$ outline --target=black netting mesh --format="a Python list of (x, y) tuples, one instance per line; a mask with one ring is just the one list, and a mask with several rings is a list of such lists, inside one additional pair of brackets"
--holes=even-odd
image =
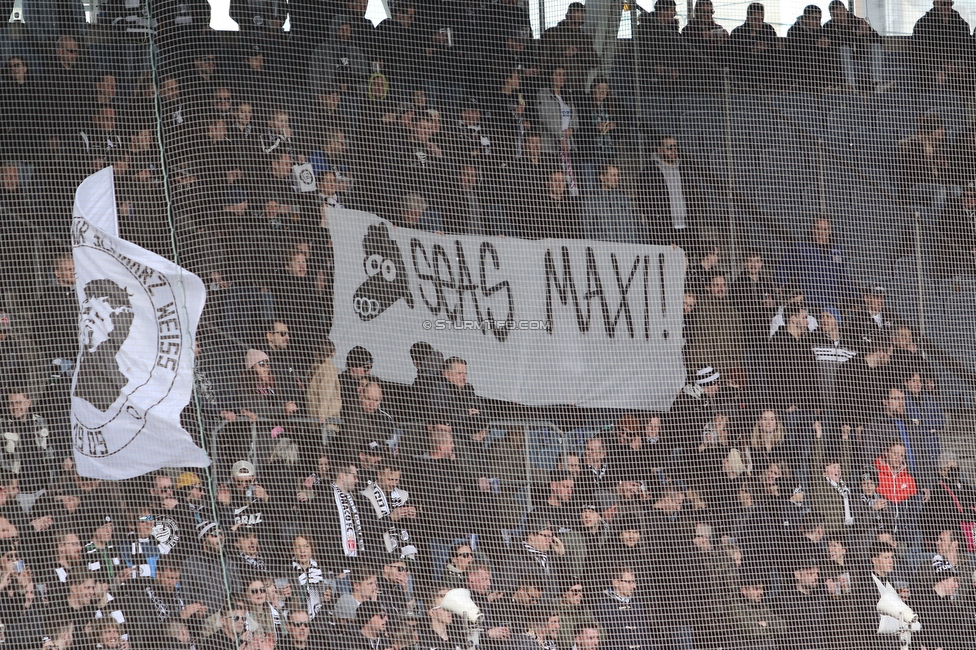
[(0, 645), (11, 648), (247, 649), (798, 649), (976, 648), (976, 500), (972, 414), (976, 367), (976, 46), (972, 0), (745, 3), (531, 0), (229, 0), (5, 0), (0, 15)]

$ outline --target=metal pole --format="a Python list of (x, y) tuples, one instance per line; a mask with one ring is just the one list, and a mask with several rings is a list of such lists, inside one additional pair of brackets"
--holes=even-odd
[[(218, 438), (220, 433), (228, 426), (228, 422), (226, 420), (222, 420), (212, 431), (209, 436), (211, 459), (215, 459), (218, 458)], [(205, 430), (202, 426), (201, 431)]]
[(257, 435), (257, 424), (253, 420), (250, 424), (251, 430), (251, 438), (249, 455), (249, 459), (253, 464), (258, 465), (257, 458), (257, 451), (256, 447)]
[(734, 200), (734, 168), (732, 121), (731, 86), (730, 71), (729, 67), (723, 67), (723, 85), (725, 97), (725, 121), (727, 176), (727, 207), (729, 238), (729, 257), (734, 262), (738, 259), (737, 252)]
[(541, 39), (543, 33), (545, 32), (546, 28), (545, 0), (538, 0), (539, 14), (539, 25), (540, 23), (539, 38)]
[(523, 437), (525, 461), (526, 491), (527, 512), (532, 510), (533, 506), (532, 495), (532, 481), (531, 479), (532, 473), (530, 453), (530, 429), (528, 425), (523, 425)]
[(818, 213), (821, 217), (826, 215), (826, 192), (825, 169), (825, 154), (823, 138), (819, 137), (817, 139), (818, 154), (817, 158), (818, 162)]
[(915, 221), (915, 253), (918, 299), (918, 322), (919, 332), (921, 336), (925, 336), (926, 332), (925, 313), (925, 301), (923, 292), (924, 284), (922, 265), (922, 232), (920, 212), (917, 209), (914, 213)]
[(641, 58), (638, 37), (638, 25), (640, 17), (640, 12), (635, 0), (629, 0), (630, 4), (631, 36), (631, 53), (633, 58), (634, 84), (634, 103), (636, 114), (638, 157), (638, 172), (642, 173), (645, 166), (644, 126), (642, 92)]

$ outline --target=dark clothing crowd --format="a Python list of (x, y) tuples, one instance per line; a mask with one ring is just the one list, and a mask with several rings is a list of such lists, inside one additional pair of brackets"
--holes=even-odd
[[(6, 245), (0, 253), (0, 375), (5, 390), (0, 433), (0, 642), (13, 649), (205, 650), (483, 648), (490, 650), (895, 649), (910, 641), (930, 650), (976, 649), (976, 490), (949, 448), (939, 378), (914, 327), (886, 304), (886, 286), (859, 286), (826, 215), (768, 266), (761, 250), (748, 250), (735, 274), (705, 222), (708, 176), (671, 133), (647, 134), (611, 82), (615, 48), (589, 31), (582, 3), (534, 40), (528, 10), (516, 0), (476, 3), (399, 0), (377, 27), (365, 18), (365, 0), (229, 2), (239, 33), (212, 32), (209, 2), (100, 1), (89, 17), (82, 2), (0, 1), (0, 224)], [(343, 208), (373, 212), (401, 227), (444, 233), (674, 245), (687, 254), (682, 340), (687, 379), (668, 412), (599, 412), (562, 405), (533, 408), (486, 399), (467, 380), (468, 362), (422, 342), (409, 350), (418, 373), (409, 386), (373, 374), (374, 351), (355, 346), (338, 369), (330, 333), (334, 260), (329, 219)], [(90, 479), (76, 473), (69, 413), (79, 345), (75, 269), (69, 246), (73, 194), (81, 179), (113, 166), (121, 236), (178, 262), (204, 279), (209, 297), (197, 340), (193, 397), (182, 423), (211, 455), (210, 469), (179, 468), (117, 483)], [(782, 39), (753, 2), (745, 23), (726, 33), (704, 0), (680, 30), (674, 0), (658, 0), (634, 27), (633, 52), (645, 91), (658, 97), (721, 92), (727, 67), (738, 92), (882, 95), (894, 91), (972, 95), (976, 70), (975, 37), (950, 0), (938, 0), (916, 23), (909, 50), (918, 87), (898, 89), (885, 75), (883, 38), (840, 2), (831, 2), (829, 21), (811, 4)], [(976, 267), (976, 137), (972, 128), (950, 143), (942, 117), (927, 113), (896, 149), (899, 196), (911, 201), (919, 185), (953, 187), (938, 233), (949, 273)], [(637, 142), (650, 143), (646, 164), (623, 179)]]

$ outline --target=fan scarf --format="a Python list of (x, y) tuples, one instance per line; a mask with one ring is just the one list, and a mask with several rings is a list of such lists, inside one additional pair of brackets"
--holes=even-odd
[(340, 521), (343, 552), (348, 557), (357, 557), (359, 553), (364, 551), (363, 532), (359, 514), (352, 496), (341, 491), (337, 486), (333, 484), (334, 499), (337, 507)]
[(324, 582), (323, 573), (316, 563), (314, 559), (310, 559), (308, 570), (301, 566), (297, 559), (293, 559), (292, 566), (294, 570), (298, 575), (298, 581), (305, 591), (306, 595), (307, 612), (310, 619), (313, 619), (322, 606), (320, 590)]
[(842, 497), (844, 506), (844, 523), (849, 526), (854, 524), (854, 519), (850, 505), (850, 489), (841, 481), (838, 483), (831, 480), (830, 478), (824, 477), (825, 481)]
[[(371, 504), (379, 519), (383, 519), (389, 516), (393, 510), (404, 506), (409, 496), (405, 490), (393, 489), (388, 497), (376, 483), (371, 482), (367, 488), (361, 493)], [(384, 534), (384, 543), (389, 554), (400, 548), (403, 557), (409, 557), (417, 553), (410, 544), (410, 534), (404, 529), (395, 525), (391, 526)]]

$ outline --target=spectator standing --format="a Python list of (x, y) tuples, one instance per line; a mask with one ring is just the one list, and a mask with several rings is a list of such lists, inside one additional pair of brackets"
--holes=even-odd
[(650, 230), (651, 241), (660, 245), (680, 246), (691, 259), (698, 253), (700, 244), (696, 224), (698, 213), (698, 189), (688, 169), (680, 162), (678, 141), (673, 135), (664, 134), (658, 141), (656, 152), (652, 157), (652, 163), (644, 169), (645, 184), (638, 191), (641, 197), (642, 208)]
[(750, 567), (739, 579), (739, 589), (731, 605), (729, 614), (732, 638), (741, 640), (741, 647), (749, 650), (776, 647), (784, 640), (789, 631), (787, 623), (771, 607), (764, 603), (765, 579), (758, 570)]
[(566, 183), (571, 195), (575, 197), (579, 195), (579, 188), (571, 157), (576, 148), (574, 136), (580, 127), (579, 116), (569, 88), (567, 88), (567, 72), (565, 67), (557, 66), (551, 71), (550, 84), (538, 91), (536, 99), (536, 110), (541, 128), (543, 152), (555, 155), (567, 176)]
[(675, 91), (679, 86), (679, 78), (682, 82), (687, 64), (688, 46), (681, 38), (676, 17), (676, 2), (672, 0), (656, 0), (653, 13), (644, 14), (637, 30), (637, 42), (647, 70), (646, 78), (650, 86), (665, 94)]
[(737, 80), (748, 88), (756, 90), (765, 90), (782, 85), (783, 69), (785, 58), (784, 46), (779, 40), (774, 27), (765, 21), (765, 9), (762, 3), (754, 2), (747, 6), (745, 23), (732, 30), (729, 43), (734, 68)]
[(691, 88), (699, 92), (718, 92), (721, 87), (721, 67), (728, 61), (729, 34), (721, 25), (714, 20), (714, 6), (712, 0), (696, 0), (694, 8), (694, 14), (681, 32), (683, 40), (691, 46), (689, 73)]
[(793, 283), (797, 285), (805, 300), (814, 309), (820, 309), (824, 307), (845, 305), (854, 298), (854, 287), (851, 280), (842, 248), (832, 238), (832, 225), (829, 219), (822, 217), (816, 220), (812, 228), (809, 241), (799, 241), (783, 257), (777, 266), (775, 278), (778, 285)]
[(546, 178), (542, 199), (529, 200), (527, 214), (522, 217), (527, 220), (523, 225), (525, 233), (522, 237), (533, 238), (576, 238), (582, 235), (582, 228), (579, 203), (569, 192), (566, 171), (561, 167), (551, 168)]
[(912, 34), (912, 44), (915, 58), (916, 78), (924, 89), (945, 87), (955, 91), (970, 86), (972, 82), (967, 77), (972, 69), (972, 45), (969, 25), (953, 7), (953, 0), (933, 0), (933, 7), (915, 23)]
[[(834, 87), (841, 83), (839, 54), (832, 47), (830, 33), (824, 29), (821, 23), (822, 17), (822, 10), (817, 5), (807, 5), (795, 24), (789, 30), (787, 36), (787, 51), (791, 60), (796, 82), (805, 91), (821, 92)], [(856, 87), (843, 88), (852, 93)]]
[(926, 647), (942, 647), (965, 648), (972, 647), (973, 636), (976, 632), (974, 628), (973, 617), (959, 595), (960, 587), (960, 577), (956, 568), (944, 561), (933, 559), (930, 565), (922, 567), (920, 573), (921, 590), (917, 597), (912, 599), (913, 610), (918, 614), (920, 620), (928, 623), (918, 635), (913, 635), (913, 641), (917, 640)]
[(862, 439), (864, 428), (882, 416), (884, 402), (888, 396), (887, 390), (894, 383), (890, 370), (889, 349), (885, 343), (868, 340), (859, 343), (860, 353), (842, 365), (837, 372), (836, 383), (836, 393), (831, 395), (827, 404), (831, 410), (835, 412), (840, 430), (853, 430), (858, 438)]
[(584, 108), (581, 120), (580, 145), (581, 153), (580, 172), (585, 196), (597, 189), (596, 167), (602, 163), (615, 163), (617, 158), (617, 140), (621, 135), (622, 127), (617, 121), (620, 117), (609, 81), (603, 77), (596, 77), (589, 85), (588, 101), (584, 102)]
[(451, 357), (444, 362), (443, 371), (444, 382), (440, 382), (438, 386), (439, 390), (437, 395), (432, 396), (438, 412), (447, 418), (451, 426), (452, 434), (458, 434), (464, 437), (470, 437), (487, 426), (487, 415), (484, 402), (476, 393), (474, 388), (467, 380), (467, 362), (459, 357)]
[(811, 473), (822, 472), (821, 477), (811, 476), (810, 483), (811, 509), (823, 517), (825, 533), (829, 536), (841, 539), (846, 539), (856, 523), (853, 503), (855, 496), (845, 480), (850, 474), (852, 466), (852, 444), (849, 435), (844, 435), (840, 441), (838, 456), (826, 456), (824, 451), (825, 443), (822, 427), (815, 427), (815, 435), (811, 465)]
[(341, 596), (336, 604), (334, 615), (337, 619), (355, 620), (360, 607), (369, 601), (378, 605), (378, 577), (374, 569), (362, 566), (353, 569), (350, 575), (351, 592)]
[(304, 372), (305, 368), (303, 361), (299, 356), (297, 345), (291, 345), (291, 333), (287, 322), (280, 320), (275, 320), (267, 322), (265, 326), (263, 348), (268, 356), (269, 366), (276, 380), (276, 385), (282, 399), (299, 405), (304, 402), (305, 388)]
[(804, 554), (792, 561), (793, 568), (793, 584), (779, 600), (781, 618), (789, 627), (790, 642), (799, 648), (823, 648), (827, 641), (826, 622), (826, 601), (824, 589), (820, 581), (820, 560), (812, 554)]
[(8, 57), (3, 65), (2, 74), (3, 95), (0, 99), (0, 154), (0, 160), (15, 160), (30, 164), (36, 161), (41, 150), (42, 136), (41, 130), (35, 128), (34, 121), (37, 115), (43, 115), (43, 88), (38, 73), (28, 57), (18, 54)]
[(963, 184), (962, 196), (950, 198), (942, 214), (939, 235), (941, 252), (936, 261), (944, 276), (948, 277), (976, 272), (976, 175)]
[(368, 534), (375, 539), (370, 540), (370, 545), (395, 559), (417, 560), (419, 552), (415, 532), (420, 525), (418, 521), (419, 510), (414, 504), (408, 504), (410, 493), (399, 486), (402, 473), (399, 463), (388, 457), (384, 457), (380, 462), (375, 481), (370, 481), (361, 494), (366, 504), (371, 505), (372, 517), (367, 509), (362, 513), (368, 521), (364, 522)]
[(308, 387), (306, 394), (306, 410), (311, 417), (318, 418), (320, 422), (330, 419), (338, 418), (342, 408), (342, 398), (338, 372), (333, 363), (335, 352), (335, 345), (329, 340), (325, 339), (316, 348), (313, 355), (313, 363), (309, 370), (307, 381)]
[(786, 426), (792, 466), (796, 469), (800, 484), (806, 485), (806, 470), (809, 464), (812, 424), (821, 409), (816, 383), (816, 362), (811, 349), (811, 339), (807, 326), (806, 310), (789, 304), (783, 314), (787, 325), (777, 332), (770, 341), (772, 399)]
[[(224, 546), (223, 535), (217, 522), (210, 521), (203, 524), (195, 531), (200, 542), (200, 552), (188, 555), (183, 561), (181, 574), (181, 592), (191, 602), (202, 602), (209, 612), (218, 611), (223, 604), (227, 602), (230, 593), (238, 592), (243, 589), (236, 571), (226, 571), (227, 582), (225, 584), (225, 570), (231, 568), (226, 566), (223, 560)], [(229, 583), (230, 591), (224, 586)]]
[(967, 550), (972, 553), (976, 547), (976, 540), (966, 530), (972, 530), (973, 523), (976, 519), (976, 491), (970, 481), (964, 478), (961, 472), (958, 459), (952, 453), (944, 453), (939, 460), (939, 470), (931, 501), (925, 507), (924, 513), (927, 535), (930, 539), (945, 529), (966, 537)]
[(46, 71), (45, 84), (46, 88), (45, 99), (47, 106), (47, 118), (50, 122), (50, 135), (65, 137), (82, 131), (84, 118), (93, 110), (95, 98), (95, 90), (92, 79), (90, 65), (77, 39), (73, 36), (65, 34), (59, 37), (55, 49), (55, 58)]
[(599, 188), (585, 199), (582, 209), (584, 217), (584, 233), (586, 238), (604, 241), (627, 243), (642, 243), (646, 241), (643, 227), (638, 221), (627, 196), (619, 190), (620, 172), (618, 167), (611, 163), (601, 163), (597, 168), (599, 183)]
[(574, 93), (581, 93), (588, 80), (588, 72), (599, 65), (599, 57), (594, 49), (591, 37), (582, 30), (586, 15), (585, 5), (580, 2), (572, 2), (568, 8), (564, 19), (557, 25), (546, 30), (542, 35), (541, 44), (545, 63), (549, 66), (560, 66), (566, 69), (568, 77), (567, 85)]
[(912, 474), (926, 493), (930, 493), (936, 477), (936, 463), (940, 453), (937, 439), (933, 439), (919, 428), (919, 424), (907, 418), (905, 407), (905, 394), (903, 388), (891, 385), (884, 401), (884, 413), (864, 430), (861, 439), (863, 458), (867, 463), (884, 453), (889, 447), (892, 440), (900, 441), (906, 451), (906, 462)]
[(8, 394), (8, 407), (6, 417), (0, 424), (0, 436), (3, 446), (0, 450), (0, 467), (14, 475), (20, 479), (20, 490), (25, 495), (35, 495), (48, 487), (51, 481), (54, 470), (54, 462), (57, 456), (68, 456), (65, 449), (55, 449), (57, 441), (52, 439), (46, 421), (31, 410), (32, 402), (25, 389), (13, 388)]
[(728, 376), (732, 369), (742, 367), (743, 338), (741, 316), (729, 294), (726, 276), (717, 273), (710, 278), (706, 291), (699, 301), (692, 340), (687, 349), (687, 361), (693, 367), (711, 366), (724, 376)]
[(328, 514), (324, 516), (319, 533), (321, 541), (316, 544), (327, 568), (335, 573), (361, 562), (371, 556), (371, 550), (367, 546), (367, 532), (364, 519), (367, 514), (364, 510), (355, 490), (358, 479), (358, 471), (355, 464), (346, 460), (338, 461), (334, 469), (331, 494), (326, 493), (325, 498), (332, 499), (325, 507)]
[(876, 93), (882, 93), (892, 89), (895, 85), (886, 81), (884, 74), (884, 54), (882, 38), (866, 20), (849, 11), (842, 0), (831, 0), (828, 9), (831, 18), (823, 27), (823, 31), (830, 39), (831, 47), (836, 48), (839, 57), (846, 90), (860, 88), (857, 65), (863, 62), (868, 68), (869, 80), (869, 88)]

